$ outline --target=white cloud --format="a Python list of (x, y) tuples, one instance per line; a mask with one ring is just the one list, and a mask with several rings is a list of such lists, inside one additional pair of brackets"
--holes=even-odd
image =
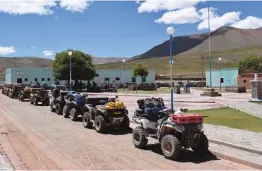
[(56, 6), (56, 2), (55, 1), (45, 0), (33, 0), (35, 1), (29, 0), (3, 0), (5, 1), (0, 1), (0, 12), (2, 12), (10, 14), (31, 14), (46, 15), (51, 14), (54, 12), (49, 8)]
[(166, 10), (170, 11), (171, 10), (175, 10), (179, 9), (188, 8), (194, 6), (200, 2), (203, 2), (207, 0), (146, 0), (146, 1), (141, 3), (138, 9), (139, 14), (140, 13), (147, 12), (157, 12), (162, 10)]
[(31, 49), (36, 49), (38, 47), (34, 46), (30, 46)]
[[(226, 13), (221, 16), (220, 16), (215, 13), (215, 9), (214, 8), (210, 10), (210, 29), (213, 30), (214, 30), (222, 26), (234, 23), (240, 20), (240, 16), (241, 12), (230, 12)], [(208, 29), (208, 22), (207, 11), (206, 9), (202, 9), (200, 10), (202, 21), (203, 22), (200, 22), (197, 28), (200, 30), (207, 29)]]
[[(209, 19), (208, 18), (208, 8), (203, 8), (199, 10), (201, 20)], [(209, 10), (209, 14), (210, 18), (214, 18), (219, 17), (216, 13), (217, 9), (212, 7), (210, 7)]]
[(244, 29), (255, 29), (261, 27), (262, 27), (262, 18), (252, 17), (254, 16), (249, 16), (244, 19), (232, 24), (231, 26)]
[(191, 7), (189, 8), (185, 8), (180, 10), (174, 11), (172, 11), (164, 13), (162, 17), (154, 21), (157, 23), (172, 24), (182, 24), (191, 23), (195, 23), (199, 21), (200, 21), (200, 17), (195, 7)]
[(74, 12), (82, 12), (89, 6), (88, 1), (90, 0), (61, 0), (60, 3), (60, 7), (61, 7), (69, 11)]
[(45, 55), (43, 56), (49, 57), (54, 55), (54, 52), (50, 50), (44, 50), (42, 53)]
[(7, 47), (0, 46), (0, 55), (8, 55), (16, 52), (14, 47), (13, 46)]

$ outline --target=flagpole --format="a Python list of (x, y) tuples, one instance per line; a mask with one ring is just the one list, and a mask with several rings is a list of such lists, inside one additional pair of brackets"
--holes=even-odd
[(210, 37), (211, 37), (210, 33), (211, 35), (210, 26), (210, 21), (209, 8), (209, 4), (208, 6), (208, 22), (209, 34), (209, 65), (210, 79), (210, 88), (212, 88), (212, 65), (211, 50), (211, 38)]

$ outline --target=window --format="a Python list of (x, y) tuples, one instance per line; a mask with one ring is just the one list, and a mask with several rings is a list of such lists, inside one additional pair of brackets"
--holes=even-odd
[(22, 83), (22, 78), (17, 78), (17, 83), (20, 83), (18, 84)]
[(243, 83), (246, 83), (246, 80), (244, 78)]
[(142, 82), (146, 82), (146, 77), (142, 77)]
[(118, 77), (116, 77), (115, 80), (118, 81), (121, 79)]
[(220, 78), (220, 82), (223, 83), (224, 83), (224, 78)]
[(136, 77), (132, 77), (132, 83), (135, 83), (136, 81)]
[(99, 74), (96, 74), (95, 77), (99, 77)]
[(42, 81), (45, 81), (45, 78), (42, 78)]
[(109, 81), (109, 78), (105, 78), (105, 81)]
[(28, 78), (25, 78), (24, 81), (28, 81)]
[(33, 80), (38, 81), (38, 79), (36, 78)]
[(47, 78), (47, 81), (50, 81), (50, 78)]

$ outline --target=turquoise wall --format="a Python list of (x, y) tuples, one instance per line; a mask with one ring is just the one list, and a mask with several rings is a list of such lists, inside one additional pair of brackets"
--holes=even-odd
[[(237, 78), (239, 73), (237, 68), (230, 68), (228, 69), (222, 69), (221, 72), (221, 78), (224, 78), (224, 83), (221, 84), (221, 87), (230, 86), (237, 86)], [(217, 70), (213, 70), (211, 71), (212, 77), (212, 87), (219, 87), (220, 85), (220, 71), (219, 69)], [(208, 71), (206, 71), (206, 82), (207, 86), (210, 86), (210, 72)]]
[(54, 80), (52, 74), (52, 69), (50, 68), (8, 68), (7, 70), (6, 68), (5, 83), (9, 84), (12, 83), (17, 83), (17, 79), (22, 78), (22, 83), (26, 83), (24, 84), (31, 83), (29, 82), (35, 83), (35, 78), (37, 78), (38, 82), (41, 84), (43, 82), (42, 78), (48, 84), (53, 84), (54, 82)]
[[(23, 83), (30, 83), (30, 81), (35, 84), (35, 77), (41, 85), (42, 81), (43, 83), (42, 78), (44, 78), (46, 83), (49, 84), (54, 84), (54, 81), (51, 68), (8, 68), (7, 70), (6, 68), (5, 79), (5, 83), (9, 84), (12, 83), (17, 83), (17, 78), (22, 78)], [(112, 83), (112, 81), (116, 81), (116, 78), (120, 78), (119, 82), (122, 82), (123, 78), (123, 72), (124, 74), (124, 82), (126, 83), (130, 83), (132, 82), (133, 72), (132, 70), (124, 70), (124, 71), (120, 69), (113, 69), (109, 70), (97, 70), (98, 77), (94, 79), (98, 84), (102, 82), (100, 81), (105, 81), (105, 78), (109, 78), (109, 82)], [(155, 81), (155, 73), (153, 70), (149, 70), (149, 74), (145, 81), (148, 83), (154, 83)], [(142, 81), (141, 77), (137, 77), (136, 80), (137, 83), (141, 83)], [(64, 82), (59, 82), (62, 84), (66, 83), (63, 81)], [(50, 78), (50, 81), (47, 81), (48, 78)], [(25, 80), (27, 77), (27, 81)]]
[[(132, 83), (133, 71), (134, 70), (128, 70), (116, 69), (109, 70), (105, 69), (105, 70), (102, 69), (95, 72), (100, 75), (96, 78), (94, 79), (98, 82), (105, 81), (105, 78), (109, 78), (109, 82), (112, 83), (112, 81), (116, 81), (116, 78), (118, 78), (120, 79), (119, 82), (130, 83)], [(153, 70), (149, 70), (149, 73), (147, 77), (146, 78), (146, 82), (149, 83), (154, 83), (155, 81), (155, 72)], [(136, 77), (136, 82), (138, 83), (142, 83), (142, 81), (141, 77)], [(123, 78), (123, 73), (124, 75), (124, 81)]]

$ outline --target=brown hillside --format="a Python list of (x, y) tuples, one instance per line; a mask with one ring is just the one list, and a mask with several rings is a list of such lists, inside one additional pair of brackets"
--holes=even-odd
[[(241, 29), (230, 27), (222, 27), (212, 32), (211, 33), (211, 51), (217, 51), (235, 49), (250, 47), (254, 46), (258, 47), (262, 47), (262, 28), (256, 29)], [(202, 33), (204, 34), (199, 34), (183, 36), (173, 37), (173, 55), (178, 55), (192, 53), (202, 53), (208, 51), (208, 33)], [(168, 40), (154, 47), (148, 51), (142, 54), (132, 58), (132, 60), (145, 59), (169, 56), (169, 40)]]

